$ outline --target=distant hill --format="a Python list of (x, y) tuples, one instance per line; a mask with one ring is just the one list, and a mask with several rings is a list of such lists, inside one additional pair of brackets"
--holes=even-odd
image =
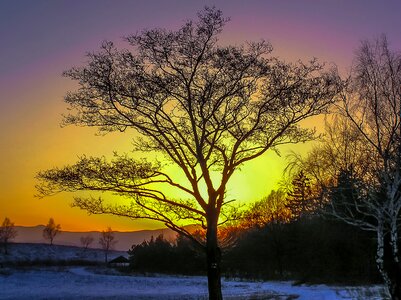
[[(156, 237), (161, 234), (168, 240), (174, 240), (177, 234), (173, 230), (165, 228), (167, 229), (147, 230), (124, 232), (115, 231), (115, 237), (118, 242), (115, 246), (115, 250), (122, 251), (126, 251), (130, 249), (133, 244), (139, 244), (146, 240), (150, 240), (151, 236)], [(80, 237), (90, 235), (94, 238), (94, 242), (90, 245), (90, 248), (100, 248), (99, 242), (100, 233), (99, 231), (81, 232), (62, 231), (54, 240), (54, 244), (58, 245), (81, 246)], [(12, 241), (18, 243), (47, 243), (43, 237), (42, 233), (45, 226), (41, 225), (32, 227), (18, 226), (15, 227), (18, 233), (17, 237)]]

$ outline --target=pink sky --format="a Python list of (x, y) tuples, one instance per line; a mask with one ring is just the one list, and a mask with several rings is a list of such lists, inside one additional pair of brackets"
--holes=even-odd
[[(95, 51), (103, 40), (121, 41), (121, 37), (145, 28), (160, 27), (175, 29), (186, 19), (196, 17), (196, 13), (206, 5), (215, 5), (231, 18), (221, 38), (222, 43), (240, 44), (245, 41), (268, 39), (274, 46), (274, 54), (286, 60), (306, 60), (316, 57), (329, 63), (336, 63), (345, 75), (350, 66), (354, 51), (362, 39), (378, 37), (382, 33), (387, 34), (392, 48), (401, 50), (401, 1), (338, 0), (334, 1), (317, 0), (217, 1), (117, 1), (107, 0), (65, 1), (39, 0), (35, 1), (5, 0), (0, 2), (0, 168), (0, 220), (7, 216), (18, 225), (33, 225), (46, 223), (49, 217), (54, 217), (65, 229), (78, 230), (101, 229), (107, 226), (122, 230), (160, 227), (160, 223), (138, 222), (103, 216), (86, 217), (86, 213), (69, 207), (71, 195), (61, 195), (47, 199), (34, 198), (35, 173), (41, 170), (74, 162), (79, 154), (110, 155), (113, 150), (129, 150), (131, 141), (127, 135), (94, 136), (94, 130), (70, 127), (60, 128), (61, 114), (66, 112), (62, 99), (67, 91), (74, 88), (73, 83), (61, 76), (61, 72), (72, 66), (83, 64), (85, 51)], [(247, 183), (242, 192), (243, 201), (256, 200), (264, 195), (279, 179), (278, 166), (283, 163), (273, 154), (268, 155), (265, 168), (254, 172), (254, 177), (263, 178), (263, 183), (252, 187), (252, 176), (235, 180)]]

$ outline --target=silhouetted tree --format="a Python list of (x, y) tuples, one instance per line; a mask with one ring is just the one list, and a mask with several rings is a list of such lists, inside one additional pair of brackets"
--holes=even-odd
[[(375, 233), (377, 242), (376, 257), (377, 266), (392, 298), (401, 300), (401, 270), (399, 250), (399, 237), (401, 202), (401, 54), (390, 50), (385, 35), (373, 41), (364, 41), (356, 53), (356, 58), (347, 87), (343, 94), (343, 100), (339, 107), (339, 114), (328, 127), (326, 139), (323, 145), (315, 149), (307, 159), (303, 161), (312, 176), (321, 177), (318, 181), (326, 183), (327, 195), (332, 197), (330, 214), (346, 223)], [(328, 179), (322, 180), (326, 174)]]
[(14, 223), (10, 221), (10, 220), (7, 216), (0, 227), (0, 243), (3, 245), (4, 249), (4, 254), (8, 255), (8, 246), (9, 242), (17, 236), (17, 231), (15, 228)]
[(133, 245), (129, 251), (130, 267), (135, 271), (167, 273), (193, 275), (194, 274), (205, 274), (201, 271), (204, 260), (204, 252), (191, 240), (181, 235), (178, 236), (175, 242), (171, 242), (164, 239), (163, 235), (160, 235), (155, 238), (152, 237), (150, 241), (145, 241), (138, 245)]
[(362, 232), (358, 229), (342, 222), (317, 215), (313, 215), (282, 223), (269, 223), (262, 227), (255, 227), (250, 230), (244, 231), (234, 247), (225, 254), (223, 262), (223, 271), (226, 276), (230, 276), (269, 280), (292, 280), (313, 283), (371, 284), (379, 282), (380, 276), (375, 266), (374, 252), (375, 248), (374, 241), (368, 232)]
[[(243, 164), (262, 155), (268, 150), (283, 144), (302, 142), (312, 139), (313, 130), (302, 129), (297, 125), (304, 119), (324, 112), (337, 93), (339, 80), (335, 70), (326, 71), (315, 59), (309, 63), (288, 64), (270, 56), (272, 46), (265, 41), (238, 46), (218, 46), (218, 37), (227, 21), (219, 10), (207, 7), (198, 14), (198, 21), (187, 21), (179, 30), (152, 29), (124, 38), (134, 51), (119, 50), (110, 42), (103, 43), (100, 52), (88, 54), (88, 62), (86, 66), (69, 70), (64, 74), (79, 83), (80, 87), (77, 91), (68, 93), (65, 99), (72, 109), (73, 114), (66, 116), (64, 123), (85, 126), (96, 126), (103, 132), (135, 130), (136, 150), (159, 153), (170, 162), (179, 167), (184, 177), (179, 180), (166, 172), (160, 163), (133, 159), (126, 156), (117, 156), (109, 163), (103, 158), (83, 157), (73, 166), (38, 173), (38, 178), (43, 182), (38, 186), (41, 197), (61, 191), (73, 191), (86, 190), (109, 191), (131, 197), (132, 203), (128, 205), (108, 204), (101, 198), (75, 198), (74, 205), (95, 214), (107, 213), (136, 219), (145, 218), (163, 222), (166, 226), (194, 240), (193, 236), (183, 226), (182, 220), (198, 223), (206, 229), (206, 244), (200, 243), (207, 254), (208, 286), (210, 299), (221, 299), (220, 267), (221, 253), (217, 238), (218, 224), (231, 218), (230, 208), (225, 199), (227, 185), (234, 172)], [(177, 197), (166, 194), (163, 186), (168, 186), (187, 196)]]
[(99, 239), (99, 243), (104, 251), (105, 257), (105, 261), (106, 265), (108, 261), (108, 255), (110, 250), (114, 249), (115, 244), (119, 241), (115, 240), (114, 232), (112, 231), (111, 227), (108, 227), (107, 230), (101, 232), (101, 235)]
[(80, 238), (80, 242), (82, 246), (83, 246), (85, 250), (93, 243), (94, 239), (91, 235), (85, 235), (87, 236), (83, 236)]
[(255, 226), (262, 228), (263, 227), (270, 223), (277, 223), (288, 222), (291, 217), (291, 211), (286, 207), (287, 199), (287, 194), (282, 188), (277, 190), (272, 190), (267, 197), (263, 198), (263, 199), (252, 204), (247, 211), (246, 210), (240, 224), (246, 228), (251, 228)]
[[(337, 215), (340, 219), (364, 229), (375, 231), (377, 235), (377, 265), (388, 288), (392, 299), (401, 299), (401, 270), (399, 250), (399, 237), (401, 202), (401, 53), (390, 50), (386, 37), (382, 37), (373, 41), (364, 41), (358, 50), (355, 63), (352, 71), (349, 88), (343, 99), (343, 112), (359, 132), (371, 153), (370, 158), (374, 163), (370, 164), (372, 177), (370, 181), (370, 190), (362, 203), (354, 203), (354, 207), (360, 211), (363, 218), (356, 218), (352, 215), (342, 214)], [(388, 236), (391, 249), (388, 254), (384, 252), (386, 236)]]
[(294, 176), (289, 187), (288, 188), (287, 197), (285, 205), (291, 213), (291, 218), (298, 218), (305, 215), (310, 215), (317, 210), (322, 206), (320, 202), (321, 195), (320, 195), (314, 191), (311, 181), (302, 169)]
[(173, 257), (173, 245), (168, 241), (163, 238), (163, 235), (160, 235), (155, 238), (154, 239), (153, 235), (149, 241), (145, 241), (138, 245), (132, 247), (130, 251), (129, 250), (130, 264), (131, 268), (138, 271), (170, 273), (174, 271), (178, 271), (173, 266), (179, 262), (175, 261), (176, 257)]
[(53, 245), (53, 241), (56, 236), (60, 233), (61, 233), (61, 226), (60, 224), (56, 224), (53, 218), (50, 218), (48, 223), (43, 230), (43, 237), (50, 242), (50, 245)]

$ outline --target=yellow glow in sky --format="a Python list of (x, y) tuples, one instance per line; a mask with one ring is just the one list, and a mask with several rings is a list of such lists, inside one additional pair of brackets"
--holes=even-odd
[[(47, 80), (37, 80), (32, 73), (34, 80), (23, 82), (20, 89), (13, 91), (13, 102), (9, 102), (4, 108), (0, 121), (1, 131), (2, 152), (0, 158), (2, 169), (0, 176), (1, 191), (0, 196), (0, 218), (7, 216), (17, 225), (32, 226), (46, 223), (51, 216), (56, 222), (61, 224), (63, 230), (77, 231), (94, 230), (101, 230), (109, 226), (116, 230), (132, 230), (161, 228), (163, 224), (143, 220), (137, 221), (111, 216), (88, 216), (86, 212), (70, 206), (73, 194), (64, 193), (41, 199), (35, 197), (35, 175), (39, 171), (74, 163), (80, 155), (111, 157), (114, 151), (121, 153), (132, 151), (132, 143), (133, 131), (128, 131), (124, 133), (114, 133), (103, 136), (96, 135), (96, 129), (71, 126), (60, 128), (62, 114), (68, 112), (66, 106), (62, 100), (67, 91), (76, 88), (68, 79), (63, 78), (58, 74), (50, 74)], [(295, 149), (288, 145), (283, 151), (283, 157), (279, 157), (275, 152), (270, 151), (261, 157), (247, 163), (232, 176), (227, 188), (227, 200), (235, 199), (240, 204), (258, 200), (267, 195), (271, 189), (275, 187), (281, 177), (284, 164), (284, 158), (290, 149), (302, 150), (306, 145), (297, 145)], [(106, 200), (114, 196), (107, 195)]]
[[(0, 55), (0, 222), (7, 216), (17, 225), (33, 226), (46, 223), (51, 216), (61, 225), (63, 230), (101, 230), (109, 226), (117, 230), (131, 230), (161, 228), (162, 224), (145, 221), (136, 221), (110, 216), (87, 216), (86, 212), (70, 208), (72, 194), (61, 194), (43, 199), (35, 198), (35, 176), (38, 171), (74, 163), (79, 155), (112, 156), (113, 151), (128, 152), (132, 149), (130, 133), (115, 133), (105, 136), (95, 136), (95, 129), (74, 127), (60, 128), (61, 114), (67, 112), (62, 99), (66, 92), (76, 88), (70, 81), (61, 76), (62, 71), (85, 63), (84, 52), (97, 50), (102, 40), (121, 41), (121, 37), (146, 28), (160, 27), (175, 29), (187, 19), (196, 17), (196, 12), (211, 4), (207, 1), (124, 1), (117, 5), (113, 2), (96, 0), (49, 3), (39, 0), (34, 2), (0, 1), (0, 30), (2, 34)], [(389, 1), (386, 5), (373, 1), (311, 1), (244, 1), (240, 0), (224, 1), (217, 0), (212, 3), (222, 10), (225, 15), (231, 18), (223, 32), (221, 42), (235, 44), (262, 39), (270, 40), (274, 48), (273, 55), (292, 61), (299, 59), (306, 61), (314, 57), (330, 63), (337, 63), (343, 73), (349, 69), (353, 54), (361, 39), (370, 38), (386, 33), (392, 46), (396, 49), (401, 49), (400, 31), (401, 25), (399, 1)], [(257, 200), (266, 195), (280, 181), (285, 156), (291, 150), (305, 152), (312, 144), (285, 146), (280, 159), (273, 151), (247, 164), (234, 174), (228, 185), (227, 197), (242, 203)], [(304, 122), (310, 127), (322, 128), (322, 118)]]

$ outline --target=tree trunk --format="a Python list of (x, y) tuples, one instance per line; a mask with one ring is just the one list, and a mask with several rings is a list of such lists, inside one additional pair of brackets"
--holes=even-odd
[(384, 262), (384, 237), (383, 226), (380, 222), (378, 225), (377, 232), (377, 239), (376, 260), (376, 264), (382, 278), (387, 288), (389, 289), (390, 285), (390, 279), (387, 273)]
[(398, 263), (393, 260), (392, 259), (390, 266), (387, 268), (389, 269), (387, 273), (389, 274), (389, 284), (388, 289), (392, 300), (401, 300), (401, 269), (399, 263)]
[(209, 300), (222, 300), (221, 283), (221, 272), (220, 268), (221, 262), (221, 251), (218, 245), (217, 232), (217, 217), (212, 217), (209, 221), (207, 226), (206, 241), (207, 270), (208, 282)]
[[(380, 223), (377, 232), (377, 247), (376, 260), (377, 266), (392, 300), (401, 300), (401, 268), (397, 258), (395, 258), (392, 251), (385, 251), (385, 244), (389, 244), (385, 242), (385, 238), (383, 228)], [(391, 255), (391, 259), (387, 258)]]
[(401, 268), (399, 259), (398, 248), (398, 233), (397, 220), (396, 216), (391, 224), (390, 240), (391, 252), (391, 259), (389, 259), (388, 271), (386, 272), (389, 274), (390, 282), (390, 286), (388, 287), (390, 295), (391, 295), (391, 299), (396, 300), (401, 300)]

